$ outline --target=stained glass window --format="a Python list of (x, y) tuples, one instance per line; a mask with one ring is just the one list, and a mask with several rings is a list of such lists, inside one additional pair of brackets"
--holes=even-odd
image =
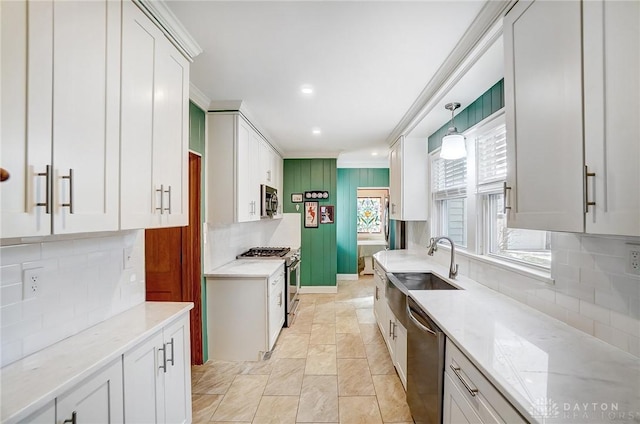
[(381, 233), (381, 197), (359, 197), (357, 200), (357, 229), (358, 233)]

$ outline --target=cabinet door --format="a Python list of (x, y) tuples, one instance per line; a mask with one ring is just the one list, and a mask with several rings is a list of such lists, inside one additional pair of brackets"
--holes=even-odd
[(131, 423), (161, 423), (165, 421), (164, 409), (163, 405), (164, 399), (163, 387), (164, 387), (165, 374), (162, 368), (164, 352), (159, 349), (163, 347), (163, 337), (162, 332), (158, 332), (133, 350), (124, 354), (124, 391), (126, 398), (125, 421)]
[(189, 316), (188, 314), (183, 318), (163, 330), (167, 359), (167, 364), (165, 377), (164, 392), (165, 423), (184, 423), (191, 422), (191, 388), (190, 351)]
[(385, 300), (386, 311), (385, 330), (386, 334), (385, 339), (390, 356), (393, 363), (395, 364), (396, 349), (395, 345), (395, 341), (394, 328), (396, 321), (395, 316), (392, 311), (388, 305)]
[(160, 226), (168, 227), (177, 226), (184, 226), (188, 224), (188, 119), (189, 63), (170, 43), (164, 36), (158, 44), (156, 59), (154, 94), (154, 127), (153, 172), (154, 185), (156, 190), (163, 189), (154, 198), (161, 202), (155, 206), (162, 208), (160, 215)]
[(395, 357), (394, 364), (405, 390), (407, 386), (407, 331), (400, 321), (396, 320), (394, 333), (395, 337)]
[(119, 151), (121, 3), (107, 0), (86, 2), (79, 1), (53, 2), (54, 13), (53, 40), (53, 184), (54, 214), (53, 233), (68, 233), (117, 230), (119, 225)]
[(585, 218), (586, 232), (591, 233), (640, 236), (640, 141), (640, 41), (640, 3), (636, 1), (625, 2), (599, 0), (583, 2), (584, 66), (585, 162), (587, 172), (596, 174), (587, 178), (587, 199), (596, 204), (589, 207)]
[(236, 153), (236, 221), (241, 222), (252, 221), (255, 209), (254, 198), (251, 194), (252, 176), (252, 172), (251, 168), (252, 164), (251, 158), (253, 154), (251, 150), (252, 143), (251, 134), (252, 129), (245, 120), (237, 116)]
[(269, 288), (269, 319), (268, 317), (269, 325), (269, 350), (273, 349), (276, 341), (284, 324), (285, 313), (284, 304), (285, 289), (284, 282), (284, 269), (282, 269), (268, 280)]
[(124, 423), (123, 386), (123, 375), (122, 358), (118, 359), (101, 371), (56, 400), (56, 422), (61, 424), (67, 420), (71, 420), (74, 413), (78, 423)]
[(258, 152), (259, 156), (259, 161), (258, 170), (259, 184), (264, 184), (273, 187), (272, 176), (272, 160), (271, 149), (264, 140), (260, 139), (258, 142), (259, 146)]
[(460, 424), (467, 423), (471, 424), (476, 423), (481, 424), (482, 422), (476, 413), (469, 405), (466, 399), (452, 380), (448, 373), (445, 372), (444, 379), (443, 417), (443, 424)]
[(387, 307), (385, 293), (385, 286), (377, 268), (377, 264), (374, 264), (374, 282), (375, 286), (374, 291), (374, 314), (378, 325), (384, 337), (385, 334), (384, 330), (386, 315), (386, 309)]
[(507, 180), (510, 190), (507, 194), (506, 204), (511, 207), (508, 216), (508, 227), (559, 231), (582, 232), (584, 228), (583, 199), (582, 69), (581, 40), (581, 2), (552, 2), (539, 0), (535, 1), (519, 1), (504, 18), (505, 64), (505, 99), (508, 165)]
[(149, 228), (154, 226), (155, 209), (153, 178), (153, 146), (154, 134), (153, 127), (154, 117), (153, 113), (154, 95), (155, 54), (159, 40), (164, 36), (139, 8), (129, 1), (124, 1), (123, 6), (122, 32), (123, 31), (121, 96), (122, 100), (121, 147), (121, 229)]
[(393, 147), (390, 153), (390, 167), (389, 171), (390, 177), (390, 191), (389, 195), (390, 199), (390, 218), (396, 220), (402, 219), (401, 201), (402, 197), (402, 177), (401, 179), (402, 171), (402, 139), (399, 139)]
[(44, 205), (47, 201), (51, 202), (48, 182), (52, 175), (46, 171), (51, 164), (52, 62), (53, 4), (48, 2), (20, 0), (2, 3), (0, 17), (1, 45), (0, 136), (0, 166), (10, 173), (10, 178), (0, 184), (0, 238), (47, 235), (51, 233), (51, 214)]

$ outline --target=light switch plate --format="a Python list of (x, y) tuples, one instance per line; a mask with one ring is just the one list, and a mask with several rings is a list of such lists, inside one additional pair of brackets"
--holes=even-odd
[(132, 264), (133, 248), (132, 246), (128, 247), (123, 248), (123, 269), (128, 269), (132, 268)]

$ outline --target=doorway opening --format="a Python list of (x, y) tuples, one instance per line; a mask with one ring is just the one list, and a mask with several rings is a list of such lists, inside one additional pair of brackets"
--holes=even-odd
[(388, 187), (366, 187), (368, 188), (357, 188), (356, 229), (357, 233), (358, 263), (358, 275), (369, 275), (373, 274), (373, 255), (380, 250), (384, 250), (388, 247), (389, 239), (389, 191)]

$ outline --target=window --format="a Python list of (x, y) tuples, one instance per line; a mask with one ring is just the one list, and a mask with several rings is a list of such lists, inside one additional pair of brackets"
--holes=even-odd
[(380, 197), (357, 197), (357, 233), (381, 233), (381, 220), (382, 202)]
[(466, 133), (468, 154), (466, 158), (452, 161), (441, 160), (437, 151), (431, 154), (432, 180), (432, 194), (434, 205), (432, 220), (433, 233), (447, 235), (458, 245), (465, 247), (471, 253), (490, 256), (531, 266), (549, 268), (551, 259), (548, 232), (507, 228), (502, 193), (503, 185), (506, 180), (507, 163), (506, 156), (506, 130), (504, 122), (504, 114), (491, 117)]

